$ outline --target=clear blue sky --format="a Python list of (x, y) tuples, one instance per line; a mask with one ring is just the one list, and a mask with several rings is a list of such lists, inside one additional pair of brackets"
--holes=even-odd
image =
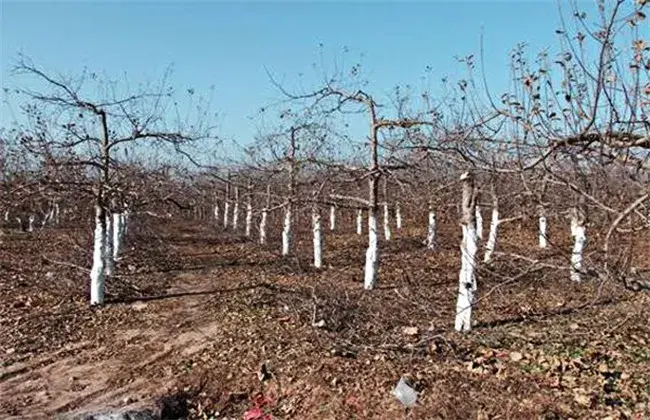
[[(518, 42), (525, 41), (535, 50), (556, 44), (554, 31), (558, 25), (557, 1), (435, 1), (414, 3), (396, 2), (371, 3), (367, 2), (224, 2), (114, 1), (42, 2), (1, 0), (1, 85), (6, 88), (25, 81), (11, 76), (10, 69), (19, 52), (26, 54), (42, 67), (67, 74), (80, 72), (83, 67), (117, 78), (126, 72), (131, 83), (159, 78), (168, 65), (174, 64), (173, 85), (180, 89), (193, 88), (200, 92), (214, 86), (213, 108), (220, 116), (221, 133), (245, 144), (257, 131), (249, 119), (259, 108), (280, 96), (268, 81), (264, 66), (286, 81), (296, 81), (299, 73), (316, 76), (311, 64), (320, 61), (322, 42), (326, 66), (343, 57), (343, 47), (351, 49), (347, 59), (350, 64), (362, 53), (365, 71), (371, 82), (370, 91), (382, 96), (397, 84), (421, 85), (426, 66), (433, 67), (434, 85), (444, 74), (459, 74), (459, 69), (453, 57), (479, 52), (481, 27), (484, 31), (486, 68), (495, 91), (502, 92), (507, 84), (508, 51)], [(0, 123), (5, 126), (11, 118), (6, 107), (2, 105)], [(591, 9), (591, 2), (581, 3)]]

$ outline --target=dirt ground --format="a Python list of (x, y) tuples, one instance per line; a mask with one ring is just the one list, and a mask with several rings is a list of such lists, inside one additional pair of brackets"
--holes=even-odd
[[(379, 289), (368, 292), (361, 287), (365, 236), (357, 237), (349, 220), (334, 233), (326, 232), (323, 270), (310, 268), (311, 240), (305, 233), (297, 243), (296, 257), (280, 258), (277, 242), (264, 247), (209, 224), (189, 221), (166, 222), (143, 220), (127, 237), (128, 246), (115, 278), (107, 280), (108, 305), (96, 309), (88, 306), (88, 272), (90, 256), (80, 244), (89, 242), (90, 229), (48, 229), (34, 233), (6, 232), (0, 245), (0, 419), (54, 418), (58, 414), (79, 414), (115, 407), (162, 407), (164, 401), (174, 401), (182, 418), (400, 419), (405, 418), (491, 419), (650, 418), (650, 293), (629, 291), (616, 281), (588, 280), (578, 285), (568, 281), (568, 272), (553, 266), (566, 264), (555, 248), (542, 252), (534, 248), (534, 233), (505, 228), (498, 250), (549, 262), (530, 270), (530, 262), (498, 254), (494, 264), (479, 269), (479, 299), (475, 312), (476, 325), (470, 335), (453, 332), (459, 262), (459, 229), (452, 223), (442, 224), (437, 250), (428, 252), (422, 244), (423, 229), (398, 230), (390, 243), (383, 242)], [(419, 392), (417, 406), (406, 410), (390, 392), (402, 376)]]

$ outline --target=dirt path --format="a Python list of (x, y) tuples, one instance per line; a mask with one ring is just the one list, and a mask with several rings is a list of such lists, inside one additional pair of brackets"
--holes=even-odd
[(74, 414), (98, 411), (111, 407), (137, 407), (150, 404), (152, 397), (159, 395), (161, 390), (171, 385), (172, 377), (169, 367), (177, 358), (187, 359), (207, 346), (210, 338), (219, 331), (219, 321), (204, 317), (202, 309), (210, 295), (202, 293), (211, 291), (214, 272), (195, 273), (189, 272), (175, 275), (172, 287), (163, 294), (179, 296), (128, 304), (131, 310), (145, 312), (145, 320), (141, 327), (118, 330), (98, 343), (84, 342), (74, 343), (55, 353), (38, 357), (0, 369), (0, 394), (29, 405), (29, 412), (16, 413), (2, 418), (46, 418), (58, 413), (67, 412)]

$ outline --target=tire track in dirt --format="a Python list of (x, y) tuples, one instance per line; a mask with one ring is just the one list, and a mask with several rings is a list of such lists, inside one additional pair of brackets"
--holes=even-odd
[(137, 408), (151, 404), (151, 400), (172, 384), (173, 376), (170, 368), (177, 359), (185, 359), (205, 348), (211, 338), (219, 333), (219, 320), (206, 319), (201, 308), (210, 297), (210, 286), (217, 274), (218, 268), (200, 274), (195, 272), (177, 274), (172, 282), (173, 286), (164, 293), (175, 297), (128, 304), (134, 309), (146, 311), (146, 318), (156, 322), (153, 330), (146, 321), (141, 328), (114, 331), (111, 336), (102, 339), (103, 343), (84, 342), (71, 344), (58, 352), (13, 365), (6, 369), (0, 369), (0, 394), (16, 406), (29, 407), (22, 412), (0, 413), (0, 418), (15, 419), (51, 418), (58, 413), (67, 413), (66, 417), (113, 408)]

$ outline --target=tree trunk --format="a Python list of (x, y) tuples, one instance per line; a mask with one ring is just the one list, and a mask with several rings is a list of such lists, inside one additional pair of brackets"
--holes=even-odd
[(484, 263), (489, 263), (490, 262), (497, 243), (497, 237), (499, 221), (499, 212), (498, 197), (495, 188), (494, 183), (492, 183), (491, 188), (492, 206), (492, 210), (490, 226), (488, 235), (488, 239), (486, 244), (486, 248), (484, 256)]
[(232, 225), (233, 231), (237, 231), (238, 227), (239, 217), (239, 190), (236, 186), (235, 189), (235, 194), (233, 212), (233, 216)]
[(436, 238), (436, 223), (435, 212), (431, 204), (429, 208), (428, 221), (427, 247), (427, 248), (432, 250), (435, 248)]
[(366, 256), (366, 260), (364, 276), (364, 289), (369, 290), (374, 289), (377, 281), (377, 274), (379, 266), (379, 254), (377, 212), (376, 209), (371, 207), (369, 211), (368, 220), (369, 241)]
[(111, 211), (105, 211), (105, 219), (106, 217), (105, 226), (105, 243), (105, 256), (104, 254), (105, 262), (105, 274), (109, 277), (114, 275), (115, 271), (115, 264), (113, 258), (114, 252), (113, 241), (114, 231), (113, 220), (112, 216)]
[(475, 212), (476, 228), (476, 233), (477, 237), (479, 240), (483, 238), (483, 220), (481, 208), (477, 203)]
[(224, 205), (223, 224), (224, 228), (227, 228), (229, 223), (229, 203), (227, 200)]
[(476, 213), (476, 193), (473, 176), (469, 171), (460, 176), (463, 183), (462, 212), (461, 224), (462, 228), (461, 261), (461, 267), (459, 275), (459, 291), (456, 309), (455, 329), (460, 332), (471, 331), (471, 314), (477, 288), (474, 269), (475, 269), (477, 246), (477, 242)]
[(312, 209), (312, 219), (313, 235), (314, 267), (318, 268), (322, 268), (322, 238), (321, 217), (319, 208), (315, 205)]
[(95, 227), (94, 236), (93, 259), (93, 264), (90, 275), (91, 281), (91, 305), (100, 305), (104, 303), (105, 275), (105, 256), (106, 234), (106, 223), (105, 210), (100, 205), (96, 205), (95, 212)]
[(395, 215), (396, 221), (396, 228), (399, 230), (403, 229), (402, 228), (402, 221), (401, 208), (399, 203), (400, 202), (396, 203)]
[(247, 203), (246, 211), (245, 226), (245, 236), (250, 238), (251, 234), (252, 220), (253, 215), (252, 206), (250, 199)]
[(330, 220), (329, 218), (330, 224), (330, 230), (333, 231), (336, 229), (336, 211), (335, 206), (332, 205), (330, 208)]
[(359, 209), (357, 213), (356, 224), (356, 231), (357, 235), (362, 235), (363, 231), (362, 229), (363, 223), (363, 210), (361, 209)]
[(383, 220), (384, 236), (387, 241), (391, 240), (391, 233), (389, 215), (389, 209), (388, 204), (386, 201), (384, 204)]
[(490, 263), (491, 259), (493, 253), (497, 242), (497, 234), (499, 222), (499, 214), (498, 207), (493, 207), (492, 211), (490, 227), (488, 236), (488, 240), (486, 246), (486, 250), (484, 256), (484, 263)]
[(571, 280), (575, 282), (581, 282), (581, 276), (583, 257), (583, 252), (587, 242), (586, 229), (586, 214), (583, 197), (581, 197), (579, 204), (575, 207), (571, 209), (571, 231), (574, 241), (574, 245), (571, 258)]
[(261, 214), (261, 218), (259, 227), (260, 233), (259, 240), (261, 245), (265, 245), (266, 243), (266, 238), (267, 218), (268, 212), (266, 208), (264, 208)]
[(118, 261), (120, 257), (119, 256), (121, 252), (121, 245), (122, 245), (124, 229), (123, 224), (124, 219), (121, 213), (113, 213), (113, 260)]
[(539, 248), (544, 249), (548, 247), (547, 238), (548, 238), (547, 233), (547, 219), (543, 207), (540, 211), (538, 219), (538, 232)]
[(292, 213), (291, 204), (290, 202), (286, 204), (284, 219), (282, 235), (282, 255), (285, 256), (289, 255), (291, 246), (291, 237)]

